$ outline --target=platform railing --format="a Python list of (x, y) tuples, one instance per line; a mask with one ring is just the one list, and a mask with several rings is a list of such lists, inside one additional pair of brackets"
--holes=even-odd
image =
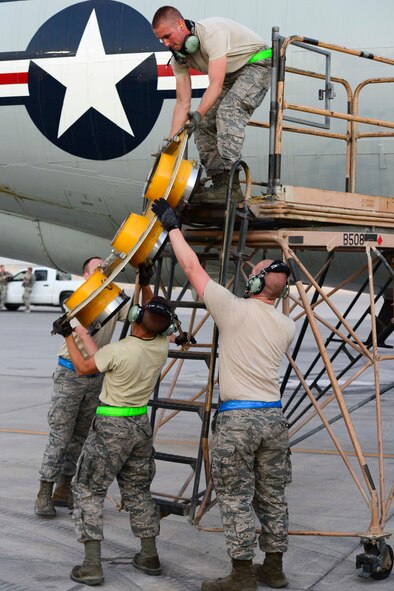
[[(269, 159), (267, 193), (275, 195), (281, 184), (281, 172), (282, 138), (283, 132), (287, 132), (317, 136), (346, 141), (346, 176), (344, 190), (348, 192), (356, 192), (357, 154), (357, 143), (359, 139), (375, 137), (394, 137), (394, 126), (394, 121), (387, 121), (370, 117), (360, 117), (359, 112), (359, 96), (362, 89), (371, 84), (388, 84), (394, 82), (394, 77), (371, 78), (363, 81), (353, 91), (348, 81), (342, 78), (330, 76), (329, 81), (340, 84), (344, 87), (347, 98), (347, 111), (343, 112), (319, 108), (287, 101), (285, 97), (285, 86), (286, 74), (293, 74), (311, 78), (326, 80), (327, 87), (327, 74), (293, 68), (286, 67), (287, 50), (294, 44), (316, 51), (319, 48), (389, 65), (394, 67), (394, 60), (359, 50), (355, 50), (310, 38), (295, 35), (286, 38), (279, 36), (279, 27), (272, 27), (272, 79), (269, 123), (263, 123), (252, 120), (248, 125), (269, 128), (270, 132), (269, 141)], [(331, 119), (343, 120), (347, 122), (346, 133), (336, 133), (323, 129), (311, 129), (311, 122), (307, 123), (308, 127), (293, 126), (285, 125), (285, 111), (293, 111), (318, 115)], [(393, 130), (388, 132), (358, 132), (359, 124), (385, 127)]]

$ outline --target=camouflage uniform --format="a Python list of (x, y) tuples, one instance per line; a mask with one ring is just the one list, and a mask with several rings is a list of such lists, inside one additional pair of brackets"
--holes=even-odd
[[(260, 522), (262, 531), (259, 540), (260, 549), (267, 553), (284, 553), (288, 548), (288, 511), (284, 488), (291, 480), (291, 465), (288, 444), (288, 424), (280, 407), (279, 376), (280, 363), (294, 336), (296, 324), (272, 305), (253, 297), (246, 299), (237, 297), (224, 287), (210, 280), (204, 290), (204, 301), (219, 328), (219, 376), (221, 405), (212, 425), (213, 434), (211, 449), (211, 473), (221, 513), (228, 552), (233, 561), (252, 561), (256, 544), (255, 512)], [(242, 403), (250, 408), (240, 408)]]
[[(99, 396), (103, 382), (103, 375), (99, 373), (92, 376), (83, 376), (70, 369), (58, 365), (53, 375), (54, 389), (48, 414), (48, 420), (50, 431), (47, 445), (43, 455), (42, 465), (40, 470), (41, 480), (53, 482), (57, 481), (61, 475), (68, 476), (74, 476), (78, 459), (99, 402)], [(128, 308), (124, 307), (112, 318), (94, 335), (93, 339), (99, 347), (110, 342), (118, 321), (124, 321)], [(69, 362), (69, 355), (64, 342), (59, 352), (59, 362), (62, 358)], [(80, 348), (84, 352), (83, 347), (78, 338), (74, 336)]]
[(284, 487), (291, 481), (291, 466), (288, 447), (288, 424), (280, 409), (238, 409), (219, 413), (214, 421), (211, 457), (212, 480), (216, 491), (222, 518), (228, 553), (232, 559), (248, 560), (253, 558), (256, 544), (255, 521), (252, 505), (261, 524), (262, 533), (259, 538), (260, 549), (265, 552), (286, 552), (288, 544), (288, 513)]
[(8, 282), (11, 275), (9, 272), (5, 271), (0, 271), (0, 309), (3, 309), (7, 298), (8, 286)]
[(30, 311), (30, 302), (31, 294), (35, 280), (35, 278), (34, 274), (27, 271), (23, 279), (23, 280), (22, 284), (24, 289), (23, 298), (23, 302), (26, 311)]
[(72, 485), (74, 501), (74, 511), (73, 515), (78, 541), (85, 543), (90, 541), (103, 539), (103, 505), (107, 490), (116, 477), (123, 501), (130, 514), (130, 525), (135, 536), (142, 538), (155, 538), (159, 533), (159, 515), (150, 493), (150, 487), (155, 471), (153, 456), (152, 432), (145, 408), (152, 393), (168, 354), (168, 341), (166, 336), (157, 335), (153, 338), (147, 339), (131, 336), (106, 346), (94, 353), (95, 364), (105, 375), (100, 398), (101, 406), (107, 407), (113, 412), (123, 408), (139, 408), (146, 412), (137, 416), (111, 416), (98, 414), (93, 421), (79, 459), (76, 473)]
[(130, 523), (133, 534), (137, 537), (144, 538), (159, 536), (159, 520), (157, 508), (150, 494), (150, 485), (155, 473), (153, 456), (152, 433), (147, 414), (133, 417), (118, 417), (96, 416), (80, 457), (73, 485), (74, 502), (75, 506), (73, 516), (78, 541), (103, 540), (103, 505), (108, 487), (116, 477), (126, 508), (130, 514)]
[(79, 375), (69, 369), (58, 366), (53, 374), (54, 390), (48, 414), (48, 422), (50, 429), (48, 442), (44, 452), (42, 464), (40, 471), (41, 479), (53, 482), (57, 480), (61, 474), (72, 476), (75, 472), (77, 461), (84, 442), (89, 431), (90, 425), (99, 402), (98, 397), (102, 387), (103, 375), (97, 374), (91, 377)]
[(262, 102), (271, 84), (271, 74), (270, 59), (260, 64), (248, 64), (236, 71), (225, 76), (222, 92), (216, 102), (206, 114), (195, 132), (195, 142), (199, 152), (201, 161), (204, 165), (208, 175), (217, 175), (225, 170), (229, 170), (234, 162), (240, 158), (245, 135), (245, 128), (254, 111)]

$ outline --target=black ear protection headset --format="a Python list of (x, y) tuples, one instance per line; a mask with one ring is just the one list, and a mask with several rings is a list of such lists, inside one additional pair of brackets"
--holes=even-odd
[(180, 51), (175, 51), (170, 48), (170, 49), (174, 56), (176, 61), (181, 64), (187, 63), (187, 55), (191, 55), (195, 53), (199, 48), (200, 42), (198, 38), (195, 34), (195, 22), (190, 20), (185, 19), (185, 23), (187, 28), (190, 32), (185, 38), (182, 47)]
[(290, 274), (290, 269), (287, 264), (280, 260), (274, 260), (268, 267), (264, 268), (256, 274), (250, 276), (245, 287), (244, 298), (249, 298), (252, 294), (255, 295), (260, 293), (264, 289), (265, 283), (265, 276), (269, 273), (285, 273), (288, 278)]
[(137, 304), (131, 307), (128, 313), (128, 319), (130, 323), (134, 323), (139, 324), (142, 322), (144, 314), (146, 310), (150, 310), (154, 313), (168, 318), (169, 323), (166, 329), (159, 333), (163, 336), (169, 336), (173, 334), (177, 329), (176, 322), (180, 325), (180, 323), (175, 313), (168, 307), (158, 302), (149, 302), (142, 307)]

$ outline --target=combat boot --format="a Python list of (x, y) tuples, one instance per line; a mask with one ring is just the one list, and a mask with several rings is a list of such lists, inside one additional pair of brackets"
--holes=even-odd
[(220, 578), (213, 580), (204, 580), (202, 584), (202, 591), (253, 591), (257, 590), (257, 586), (256, 577), (253, 571), (252, 560), (240, 560), (232, 559), (232, 571), (230, 575), (224, 578)]
[(135, 554), (132, 560), (134, 567), (142, 571), (147, 575), (156, 576), (161, 574), (161, 568), (159, 559), (156, 547), (156, 540), (154, 536), (150, 538), (141, 538), (141, 552)]
[(40, 516), (47, 517), (56, 517), (56, 512), (52, 498), (52, 491), (54, 483), (49, 481), (41, 480), (40, 483), (40, 488), (36, 500), (35, 504), (34, 509), (35, 514)]
[(73, 476), (66, 475), (62, 475), (59, 480), (56, 484), (54, 492), (52, 497), (54, 506), (57, 507), (66, 507), (70, 510), (74, 509), (73, 508), (73, 498), (71, 488), (71, 484)]
[(85, 558), (83, 563), (74, 567), (70, 573), (70, 577), (73, 581), (91, 586), (99, 585), (103, 583), (104, 579), (101, 561), (101, 542), (98, 540), (90, 540), (84, 543), (85, 553)]
[(257, 564), (253, 567), (257, 580), (273, 588), (282, 588), (288, 586), (288, 581), (283, 571), (283, 553), (279, 552), (269, 553), (267, 551), (263, 564)]
[[(229, 178), (229, 171), (227, 170), (219, 174), (212, 176), (212, 186), (205, 189), (198, 195), (199, 202), (203, 204), (211, 204), (224, 205), (226, 201)], [(237, 169), (233, 176), (233, 180), (231, 196), (232, 202), (239, 203), (244, 200), (244, 196), (242, 192), (239, 180), (239, 172)]]

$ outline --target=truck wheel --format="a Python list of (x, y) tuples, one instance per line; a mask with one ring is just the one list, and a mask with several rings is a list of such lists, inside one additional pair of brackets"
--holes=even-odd
[(10, 311), (15, 311), (19, 309), (20, 305), (18, 304), (12, 304), (6, 303), (5, 306), (6, 309)]
[(62, 292), (59, 298), (59, 304), (63, 312), (66, 312), (67, 310), (67, 309), (64, 304), (65, 301), (71, 296), (73, 292)]

